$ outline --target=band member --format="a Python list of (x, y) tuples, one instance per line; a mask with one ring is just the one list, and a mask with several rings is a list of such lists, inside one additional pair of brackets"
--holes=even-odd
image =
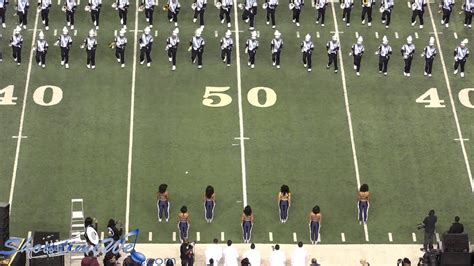
[(275, 16), (275, 12), (277, 7), (279, 3), (278, 0), (265, 0), (264, 7), (265, 10), (266, 8), (266, 24), (269, 25), (271, 20), (273, 30), (275, 28), (276, 28)]
[(360, 224), (364, 223), (365, 224), (367, 223), (369, 207), (370, 205), (370, 195), (369, 188), (367, 184), (363, 184), (360, 188), (358, 194), (358, 219)]
[(420, 25), (419, 28), (422, 29), (424, 24), (423, 16), (424, 14), (424, 9), (426, 6), (426, 1), (424, 0), (412, 0), (412, 2), (411, 6), (412, 10), (411, 24), (413, 27), (416, 23), (416, 19), (418, 16)]
[(172, 62), (172, 69), (173, 71), (176, 70), (176, 61), (177, 49), (180, 41), (178, 37), (179, 29), (177, 28), (176, 27), (173, 31), (171, 36), (167, 38), (166, 42), (166, 46), (165, 50), (167, 51), (169, 61)]
[(169, 220), (169, 210), (170, 206), (169, 199), (169, 194), (167, 190), (168, 185), (166, 184), (160, 184), (157, 194), (157, 198), (158, 218), (159, 222), (162, 222), (163, 216), (165, 217), (167, 223)]
[(205, 219), (207, 223), (211, 223), (214, 217), (215, 199), (215, 194), (213, 186), (210, 185), (206, 187), (204, 198), (204, 203)]
[(282, 223), (286, 223), (288, 218), (289, 209), (291, 205), (291, 193), (288, 186), (286, 185), (282, 185), (279, 193), (278, 194), (278, 200), (279, 212), (280, 222)]
[(9, 0), (0, 0), (0, 15), (2, 26), (2, 28), (6, 28), (6, 9), (9, 2), (7, 1)]
[(42, 24), (45, 25), (45, 30), (49, 30), (49, 13), (51, 6), (51, 0), (40, 0), (38, 3), (38, 9), (39, 9), (41, 14)]
[(304, 0), (290, 0), (289, 8), (292, 10), (292, 22), (297, 24), (296, 25), (298, 28), (300, 25), (299, 20), (300, 22), (300, 16), (301, 10), (304, 5)]
[(334, 72), (337, 73), (338, 71), (338, 65), (337, 60), (338, 52), (340, 48), (340, 44), (337, 39), (337, 35), (333, 35), (331, 41), (327, 42), (326, 47), (328, 55), (328, 63), (326, 67), (328, 70), (333, 62), (334, 64)]
[(207, 6), (207, 0), (194, 0), (194, 2), (192, 5), (192, 6), (194, 10), (193, 23), (196, 23), (199, 15), (199, 22), (201, 27), (203, 28), (204, 26), (204, 13)]
[(365, 16), (366, 17), (367, 15), (367, 24), (370, 28), (372, 20), (372, 9), (375, 4), (375, 0), (362, 0), (362, 15), (361, 13), (362, 24), (365, 24), (366, 20)]
[(259, 46), (259, 43), (257, 39), (257, 33), (254, 31), (252, 31), (251, 34), (251, 38), (246, 41), (246, 44), (245, 53), (249, 54), (248, 55), (248, 66), (251, 66), (249, 67), (254, 68), (256, 52)]
[(411, 35), (407, 37), (407, 43), (403, 45), (401, 49), (401, 53), (403, 57), (405, 65), (404, 68), (404, 76), (409, 77), (410, 77), (411, 66), (413, 58), (413, 56), (415, 52), (415, 46), (412, 42), (412, 39)]
[(26, 29), (27, 27), (27, 20), (29, 5), (29, 0), (18, 0), (17, 3), (17, 7), (16, 11), (19, 21), (19, 25), (23, 27), (23, 29)]
[(225, 23), (227, 23), (227, 27), (230, 28), (231, 28), (231, 12), (233, 4), (233, 1), (231, 0), (219, 0), (220, 4), (221, 2), (219, 17), (222, 24)]
[(449, 24), (450, 16), (454, 6), (454, 0), (442, 0), (439, 7), (442, 9), (443, 14), (441, 22), (441, 24), (444, 24), (447, 29), (449, 26)]
[(317, 205), (313, 207), (313, 208), (309, 215), (309, 222), (310, 236), (310, 240), (312, 244), (316, 244), (318, 242), (319, 234), (321, 223), (321, 218), (320, 207)]
[(383, 73), (385, 76), (388, 75), (388, 64), (390, 57), (392, 53), (392, 49), (390, 45), (388, 44), (388, 40), (386, 36), (383, 36), (382, 43), (379, 47), (375, 54), (380, 56), (379, 57), (379, 73)]
[(99, 22), (100, 12), (102, 5), (102, 0), (89, 0), (88, 7), (89, 5), (89, 10), (91, 14), (91, 19), (97, 31), (98, 29), (99, 31)]
[(227, 30), (224, 36), (221, 40), (220, 42), (221, 52), (221, 58), (223, 62), (227, 64), (228, 67), (232, 66), (231, 65), (231, 57), (233, 45), (233, 41), (231, 37), (231, 31), (229, 30)]
[(68, 65), (69, 59), (69, 54), (70, 48), (72, 44), (72, 39), (68, 33), (68, 31), (67, 27), (63, 27), (62, 33), (59, 37), (55, 45), (59, 46), (61, 51), (61, 65), (64, 65), (67, 70), (69, 67), (69, 63)]
[(116, 36), (114, 41), (115, 43), (115, 56), (117, 60), (117, 62), (121, 64), (121, 68), (124, 68), (125, 66), (125, 48), (127, 44), (127, 39), (125, 36), (126, 30), (122, 29), (121, 29), (118, 36)]
[(125, 30), (127, 27), (127, 17), (129, 4), (129, 0), (116, 0), (115, 7), (116, 10), (118, 10), (118, 14), (120, 19), (121, 24)]
[(186, 206), (184, 205), (183, 205), (180, 210), (180, 213), (178, 213), (178, 227), (180, 234), (180, 241), (182, 242), (188, 239), (188, 235), (190, 226), (189, 221), (189, 214)]
[(142, 0), (142, 6), (144, 9), (144, 11), (146, 22), (148, 22), (150, 28), (154, 27), (153, 26), (153, 16), (155, 4), (155, 0)]
[(63, 9), (65, 9), (67, 26), (70, 26), (71, 31), (72, 30), (74, 29), (75, 17), (75, 13), (77, 5), (75, 0), (65, 0)]
[(312, 71), (312, 52), (314, 49), (314, 45), (312, 41), (311, 42), (311, 38), (310, 34), (307, 34), (305, 37), (304, 41), (301, 44), (301, 51), (303, 56), (302, 58), (304, 67), (307, 68), (307, 71), (310, 72)]
[(251, 30), (251, 31), (255, 29), (255, 16), (257, 13), (257, 1), (255, 0), (245, 0), (244, 7), (243, 5), (243, 10), (242, 19), (246, 22), (244, 23), (249, 23), (249, 30)]
[(244, 209), (242, 215), (242, 223), (243, 237), (244, 243), (250, 243), (251, 237), (251, 233), (253, 225), (254, 220), (254, 216), (251, 208), (248, 204)]
[(150, 29), (149, 27), (145, 27), (144, 32), (141, 36), (139, 40), (140, 52), (140, 64), (144, 65), (145, 61), (145, 55), (146, 57), (147, 67), (150, 67), (152, 62), (151, 55), (151, 51), (153, 42), (153, 38), (151, 34), (150, 33)]
[(178, 0), (168, 0), (167, 9), (167, 16), (170, 23), (173, 22), (177, 28), (178, 24), (178, 16), (180, 9), (180, 4)]
[(429, 44), (423, 49), (423, 53), (420, 55), (425, 58), (424, 76), (427, 76), (432, 77), (432, 68), (434, 59), (437, 54), (436, 48), (434, 46), (435, 42), (435, 38), (434, 37), (430, 37)]
[(10, 45), (12, 48), (12, 50), (13, 60), (18, 63), (17, 64), (19, 67), (21, 64), (21, 55), (23, 40), (23, 38), (20, 32), (21, 30), (22, 29), (18, 26), (14, 29), (13, 34), (10, 40)]
[(341, 9), (343, 9), (343, 13), (342, 20), (346, 22), (346, 26), (349, 27), (350, 25), (350, 17), (353, 5), (353, 0), (340, 0), (341, 5)]
[(381, 14), (382, 12), (381, 18), (382, 24), (385, 24), (385, 28), (389, 28), (391, 20), (391, 15), (394, 4), (393, 0), (382, 0), (380, 8)]
[(351, 51), (349, 54), (349, 56), (353, 56), (354, 61), (354, 65), (353, 67), (356, 72), (356, 76), (360, 76), (361, 61), (363, 53), (364, 53), (365, 49), (364, 45), (363, 44), (363, 37), (361, 36), (359, 36), (356, 43), (352, 45), (351, 50)]
[(195, 31), (195, 34), (190, 41), (190, 45), (187, 51), (191, 51), (191, 60), (194, 65), (195, 62), (197, 58), (198, 69), (202, 69), (202, 59), (205, 43), (204, 39), (201, 37), (202, 33), (202, 29), (200, 28)]
[(327, 4), (328, 4), (326, 0), (314, 0), (316, 11), (317, 9), (317, 13), (316, 24), (320, 24), (319, 23), (321, 19), (321, 26), (325, 27), (324, 26), (325, 18), (325, 12)]
[(465, 3), (463, 4), (464, 16), (465, 14), (464, 21), (464, 26), (467, 27), (471, 28), (472, 26), (472, 19), (474, 12), (474, 3), (469, 0), (465, 0)]
[(467, 59), (469, 55), (469, 50), (466, 46), (467, 42), (468, 44), (468, 39), (464, 39), (460, 44), (459, 46), (455, 48), (454, 53), (454, 61), (455, 59), (454, 68), (454, 74), (455, 76), (458, 72), (458, 68), (460, 68), (460, 75), (462, 79), (464, 76), (465, 64)]
[(281, 34), (277, 29), (274, 33), (274, 40), (273, 38), (271, 42), (272, 60), (272, 65), (279, 69), (280, 67), (280, 57), (281, 51), (283, 47), (283, 41), (281, 38)]
[(86, 49), (87, 59), (86, 64), (87, 68), (90, 68), (95, 69), (95, 55), (97, 46), (96, 33), (92, 28), (81, 46), (81, 48), (85, 48)]
[(38, 41), (37, 39), (36, 44), (35, 48), (36, 50), (35, 60), (36, 58), (36, 63), (43, 68), (47, 67), (46, 66), (45, 64), (46, 62), (46, 56), (48, 48), (49, 47), (47, 42), (44, 38), (44, 34), (43, 31), (40, 31)]
[(111, 238), (112, 237), (114, 241), (119, 241), (123, 233), (123, 227), (121, 222), (119, 221), (116, 222), (114, 219), (109, 219), (107, 226), (108, 232)]

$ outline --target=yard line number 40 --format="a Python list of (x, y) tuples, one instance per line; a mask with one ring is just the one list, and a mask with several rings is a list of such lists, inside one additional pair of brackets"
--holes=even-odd
[[(256, 107), (264, 108), (273, 106), (277, 100), (277, 96), (274, 90), (270, 88), (266, 87), (254, 87), (248, 91), (247, 95), (247, 99), (250, 104)], [(230, 86), (224, 87), (218, 87), (206, 86), (204, 95), (203, 96), (202, 104), (209, 107), (223, 107), (229, 105), (232, 101), (232, 97), (224, 92), (230, 90)], [(262, 104), (259, 100), (259, 94), (265, 93), (265, 100)]]
[[(59, 87), (51, 85), (39, 86), (41, 87), (36, 88), (33, 94), (33, 101), (37, 104), (41, 106), (53, 106), (61, 102), (63, 95), (63, 91)], [(16, 105), (17, 97), (14, 97), (14, 85), (10, 85), (0, 90), (0, 105)], [(47, 92), (52, 96), (48, 99), (45, 99), (45, 94)]]
[[(431, 88), (428, 90), (416, 99), (416, 102), (419, 103), (425, 104), (425, 108), (441, 108), (446, 107), (443, 100), (440, 99), (438, 93), (437, 88)], [(458, 96), (460, 103), (464, 106), (468, 108), (474, 108), (474, 106), (469, 98), (469, 94), (470, 92), (474, 92), (474, 88), (464, 88), (466, 89), (461, 89), (458, 94)]]

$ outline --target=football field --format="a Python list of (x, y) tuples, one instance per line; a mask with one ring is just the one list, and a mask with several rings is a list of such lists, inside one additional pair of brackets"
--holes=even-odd
[[(62, 239), (69, 237), (71, 198), (83, 198), (85, 215), (98, 218), (100, 231), (105, 231), (108, 218), (120, 220), (128, 230), (140, 229), (140, 242), (150, 242), (169, 243), (177, 241), (176, 217), (181, 206), (187, 204), (190, 214), (190, 238), (209, 243), (215, 237), (241, 242), (241, 213), (244, 205), (251, 204), (255, 217), (252, 242), (309, 243), (308, 214), (314, 205), (320, 205), (322, 217), (321, 244), (365, 243), (422, 243), (423, 233), (415, 228), (432, 208), (438, 216), (437, 232), (442, 233), (448, 229), (455, 215), (459, 215), (469, 234), (474, 234), (474, 180), (471, 172), (474, 159), (474, 66), (472, 57), (467, 59), (465, 79), (453, 74), (453, 50), (465, 38), (469, 39), (468, 48), (474, 47), (473, 31), (463, 26), (464, 15), (458, 15), (461, 3), (456, 3), (448, 29), (442, 25), (437, 3), (430, 3), (424, 15), (425, 29), (410, 26), (411, 10), (404, 1), (396, 2), (389, 30), (380, 22), (379, 3), (374, 7), (372, 27), (361, 24), (359, 1), (353, 7), (351, 26), (346, 28), (338, 2), (327, 5), (325, 27), (315, 24), (315, 11), (308, 0), (301, 14), (301, 28), (293, 24), (287, 2), (282, 1), (277, 9), (277, 27), (284, 41), (280, 70), (272, 66), (270, 44), (274, 30), (265, 23), (265, 12), (259, 3), (256, 25), (260, 44), (254, 69), (248, 68), (244, 42), (251, 36), (247, 26), (241, 18), (241, 10), (233, 11), (232, 26), (234, 45), (231, 68), (221, 62), (219, 41), (227, 29), (219, 20), (218, 11), (210, 1), (205, 14), (206, 25), (203, 34), (206, 43), (202, 70), (191, 63), (187, 45), (198, 25), (192, 22), (191, 2), (181, 2), (177, 71), (172, 71), (165, 50), (165, 41), (175, 27), (167, 20), (162, 1), (155, 10), (154, 39), (151, 68), (139, 64), (137, 39), (147, 24), (143, 13), (138, 11), (138, 1), (131, 1), (127, 32), (126, 67), (122, 70), (109, 46), (120, 27), (118, 16), (110, 0), (103, 3), (97, 50), (97, 69), (86, 69), (86, 52), (79, 48), (92, 25), (89, 13), (84, 11), (85, 0), (81, 0), (76, 13), (76, 30), (69, 31), (73, 40), (69, 69), (60, 66), (60, 49), (53, 45), (65, 24), (65, 15), (55, 0), (50, 13), (50, 30), (44, 32), (49, 45), (46, 69), (35, 63), (33, 45), (43, 25), (32, 0), (27, 29), (21, 32), (24, 38), (21, 67), (13, 62), (8, 41), (17, 21), (13, 14), (13, 0), (7, 8), (7, 29), (0, 29), (3, 36), (0, 45), (4, 58), (0, 65), (0, 201), (11, 203), (10, 236), (26, 236), (29, 231), (60, 231)], [(360, 226), (357, 220), (356, 193), (362, 183), (368, 183), (372, 196), (368, 224)], [(168, 184), (171, 206), (171, 222), (157, 223), (156, 193), (161, 182)], [(278, 217), (277, 194), (282, 184), (287, 184), (293, 194), (288, 223), (281, 224)], [(438, 54), (434, 63), (432, 79), (423, 75), (424, 59), (419, 55), (431, 36), (435, 37)], [(374, 55), (385, 34), (393, 50), (387, 77), (378, 73), (378, 56)], [(408, 35), (412, 35), (416, 48), (411, 77), (403, 77), (403, 61), (400, 50)], [(327, 68), (326, 44), (335, 33), (341, 42), (338, 74)], [(206, 185), (213, 185), (216, 191), (215, 219), (210, 225), (205, 221), (202, 201)], [(357, 36), (363, 36), (365, 48), (360, 77), (356, 77), (349, 51)], [(309, 32), (315, 45), (312, 72), (307, 72), (301, 61), (300, 43)]]

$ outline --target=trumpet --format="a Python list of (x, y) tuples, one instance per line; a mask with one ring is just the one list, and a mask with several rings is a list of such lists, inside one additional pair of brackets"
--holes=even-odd
[(369, 4), (369, 0), (363, 0), (363, 5), (366, 6)]
[(164, 10), (162, 11), (168, 11), (169, 9), (169, 5), (167, 4), (165, 4), (162, 9)]

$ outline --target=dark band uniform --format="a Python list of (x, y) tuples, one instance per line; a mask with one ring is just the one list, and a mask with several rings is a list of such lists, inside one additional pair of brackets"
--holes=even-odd
[(0, 0), (0, 16), (3, 29), (4, 28), (6, 27), (5, 22), (6, 24), (6, 9), (9, 2), (7, 1), (9, 0)]
[(179, 0), (168, 0), (168, 14), (167, 16), (170, 22), (175, 22), (175, 26), (177, 26), (178, 19), (178, 15), (180, 10), (180, 3), (177, 1)]
[(276, 25), (275, 16), (275, 12), (277, 7), (279, 3), (278, 0), (265, 0), (266, 5), (267, 3), (266, 14), (266, 23), (269, 24), (271, 19), (272, 28), (273, 27), (274, 29)]
[(97, 45), (97, 41), (95, 37), (96, 36), (89, 36), (84, 40), (84, 44), (87, 55), (87, 58), (86, 63), (89, 68), (89, 65), (93, 67), (91, 68), (95, 68), (95, 57)]
[(38, 2), (38, 6), (40, 9), (42, 22), (45, 26), (48, 31), (49, 27), (49, 13), (51, 6), (51, 0), (41, 0)]
[(379, 61), (379, 73), (383, 73), (386, 74), (388, 70), (388, 64), (390, 57), (392, 53), (392, 49), (390, 45), (382, 45), (384, 44), (380, 45), (378, 49)]
[(221, 23), (225, 23), (224, 22), (228, 23), (228, 27), (230, 27), (231, 19), (231, 12), (233, 5), (233, 1), (231, 0), (219, 0), (219, 1), (221, 4), (219, 16)]
[(361, 62), (362, 56), (365, 50), (365, 48), (363, 44), (359, 44), (355, 43), (357, 44), (353, 44), (351, 48), (354, 61), (354, 71), (355, 69), (357, 73), (359, 73), (361, 68)]
[(437, 54), (436, 48), (434, 46), (428, 45), (423, 50), (422, 56), (424, 57), (425, 61), (424, 73), (425, 77), (427, 75), (431, 76), (433, 63), (434, 59)]
[(147, 64), (150, 64), (152, 62), (151, 55), (151, 51), (153, 42), (153, 38), (151, 34), (143, 33), (139, 39), (140, 55), (140, 64), (143, 64), (145, 61), (145, 55)]
[(121, 24), (126, 30), (127, 20), (127, 16), (129, 4), (129, 0), (116, 0), (116, 8), (118, 11), (119, 16)]
[(199, 68), (203, 67), (202, 66), (202, 57), (204, 49), (205, 43), (204, 39), (201, 37), (193, 36), (190, 42), (191, 50), (191, 61), (194, 63), (197, 57), (197, 63)]
[(223, 62), (227, 63), (228, 66), (230, 66), (231, 62), (231, 57), (233, 45), (233, 41), (232, 38), (223, 37), (220, 42), (221, 52), (221, 58)]
[(382, 0), (381, 5), (382, 14), (381, 17), (382, 23), (385, 23), (387, 29), (390, 26), (392, 10), (393, 10), (394, 4), (393, 0)]
[(91, 18), (94, 25), (98, 30), (99, 24), (100, 14), (100, 10), (102, 6), (102, 0), (89, 0), (89, 1), (88, 5), (90, 6)]
[(207, 0), (194, 0), (195, 7), (193, 19), (195, 21), (196, 21), (199, 15), (200, 26), (204, 26), (204, 13), (207, 6)]
[(340, 3), (343, 9), (343, 15), (342, 20), (346, 22), (346, 26), (350, 26), (350, 17), (353, 5), (353, 0), (340, 0)]
[(71, 29), (74, 29), (75, 19), (75, 13), (77, 5), (75, 0), (65, 0), (64, 7), (65, 5), (66, 11), (66, 18), (67, 26), (71, 26)]
[(17, 7), (16, 11), (19, 21), (20, 26), (23, 26), (24, 29), (26, 29), (28, 12), (29, 6), (29, 0), (18, 0), (17, 3)]
[(142, 0), (142, 4), (144, 8), (144, 12), (146, 20), (149, 24), (151, 28), (153, 24), (153, 16), (155, 4), (155, 1), (153, 0)]
[(299, 23), (296, 25), (299, 25), (300, 18), (300, 14), (303, 6), (304, 6), (304, 0), (290, 0), (290, 4), (294, 4), (294, 8), (292, 10), (292, 22), (295, 23)]
[(46, 60), (46, 56), (48, 48), (49, 47), (47, 41), (43, 39), (39, 39), (36, 43), (36, 53), (35, 57), (37, 64), (43, 67), (45, 67)]
[(257, 1), (255, 0), (245, 0), (243, 14), (242, 13), (242, 18), (246, 23), (249, 22), (250, 26), (249, 26), (251, 30), (253, 30), (255, 26), (255, 16), (257, 13)]
[(272, 61), (273, 65), (276, 65), (278, 68), (280, 65), (280, 59), (281, 51), (283, 48), (283, 40), (280, 38), (273, 38), (271, 42)]
[(323, 27), (325, 23), (325, 15), (326, 7), (328, 4), (327, 0), (316, 0), (314, 1), (317, 12), (316, 24), (319, 24), (320, 21)]
[(369, 26), (371, 25), (372, 19), (372, 11), (373, 7), (375, 4), (375, 0), (361, 0), (362, 4), (362, 8), (361, 19), (363, 24), (364, 24), (366, 20), (366, 15), (367, 17), (367, 21)]
[(332, 63), (334, 63), (334, 71), (337, 72), (338, 70), (338, 63), (337, 59), (339, 48), (340, 50), (340, 45), (338, 41), (336, 40), (330, 40), (326, 45), (326, 47), (328, 55), (328, 62), (327, 66), (328, 70)]
[(413, 43), (409, 44), (407, 43), (403, 45), (401, 49), (401, 53), (403, 57), (405, 65), (404, 66), (404, 73), (409, 74), (410, 74), (413, 57), (413, 56), (415, 52), (415, 46)]
[(13, 35), (10, 40), (10, 45), (12, 48), (12, 53), (14, 61), (19, 65), (21, 64), (21, 53), (23, 41), (23, 37), (22, 36), (19, 32), (19, 29), (18, 32)]
[(178, 36), (171, 36), (167, 38), (166, 43), (166, 48), (165, 48), (167, 51), (168, 57), (172, 63), (173, 66), (176, 66), (176, 61), (177, 49), (180, 41), (178, 37)]
[(117, 61), (123, 65), (124, 63), (125, 65), (125, 48), (127, 44), (127, 38), (124, 36), (116, 36), (114, 41), (115, 43), (115, 54)]

